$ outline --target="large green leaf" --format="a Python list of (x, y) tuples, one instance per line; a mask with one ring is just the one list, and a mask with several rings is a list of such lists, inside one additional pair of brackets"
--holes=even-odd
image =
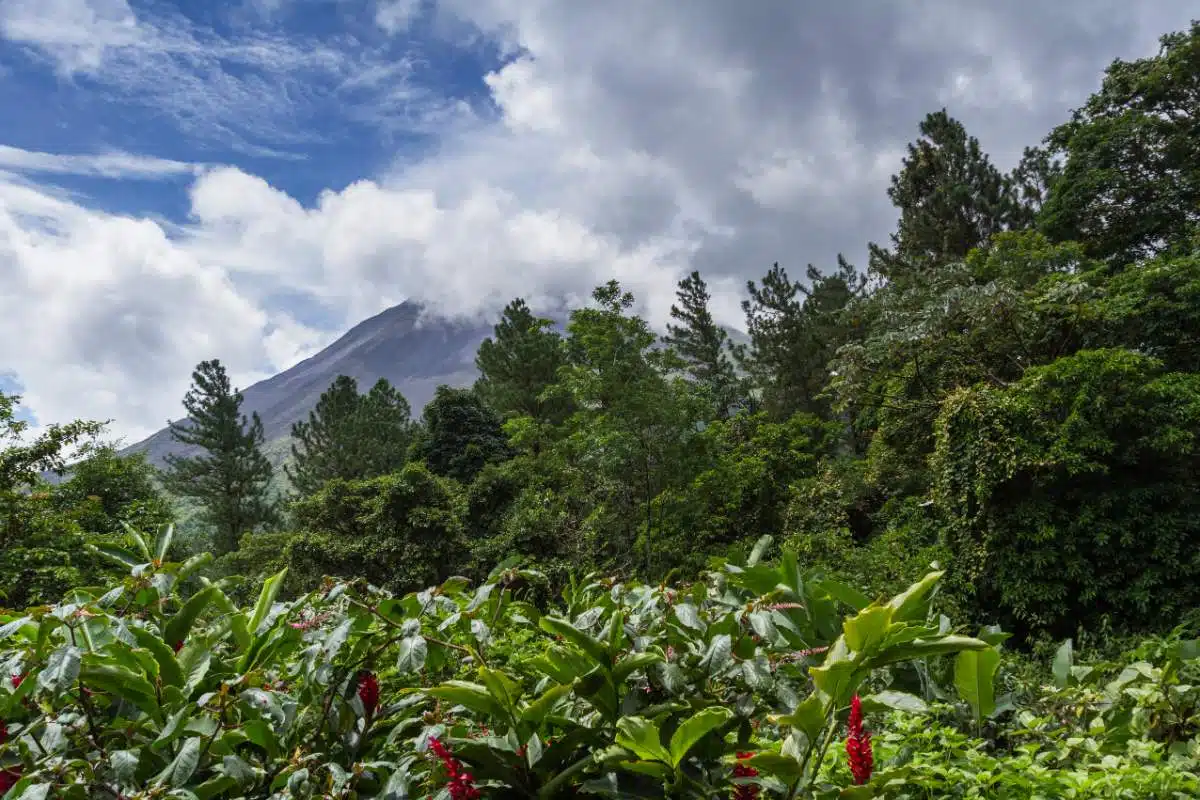
[(1000, 653), (994, 646), (981, 650), (965, 650), (957, 656), (955, 664), (955, 684), (960, 696), (970, 706), (977, 724), (995, 709), (994, 677), (1000, 662)]
[(476, 683), (459, 680), (452, 680), (431, 688), (413, 690), (457, 705), (461, 705), (474, 711), (496, 717), (504, 717), (504, 711), (493, 698), (486, 687)]
[(127, 668), (110, 665), (94, 665), (84, 664), (80, 672), (80, 677), (86, 687), (113, 694), (115, 698), (126, 700), (158, 721), (162, 716), (153, 685), (140, 674)]
[(175, 532), (175, 525), (172, 523), (165, 526), (157, 538), (155, 545), (155, 560), (160, 563), (165, 560), (169, 551)]
[(867, 608), (844, 621), (843, 629), (847, 646), (854, 652), (869, 655), (873, 654), (886, 638), (893, 614), (893, 609), (887, 606), (874, 605)]
[(676, 729), (670, 740), (670, 764), (676, 769), (686, 756), (689, 750), (707, 734), (727, 723), (734, 716), (731, 710), (720, 706), (707, 708), (691, 716)]
[(1058, 688), (1065, 688), (1069, 684), (1071, 677), (1071, 671), (1074, 661), (1072, 639), (1066, 639), (1057, 650), (1053, 660), (1052, 668), (1055, 684)]
[(551, 687), (536, 699), (525, 706), (520, 715), (522, 720), (538, 726), (546, 716), (561, 699), (570, 693), (573, 688), (571, 684), (560, 684)]
[(37, 680), (38, 687), (55, 695), (63, 693), (75, 682), (80, 673), (82, 653), (77, 647), (70, 645), (64, 645), (53, 652), (48, 659), (46, 665), (38, 675)]
[(930, 573), (901, 593), (892, 598), (888, 604), (894, 611), (893, 618), (895, 622), (911, 621), (924, 619), (928, 612), (929, 602), (933, 591), (944, 574), (944, 570)]
[(634, 672), (656, 663), (664, 662), (663, 656), (653, 652), (632, 653), (617, 663), (613, 670), (613, 681), (619, 684)]
[(259, 627), (266, 618), (282, 585), (288, 570), (285, 566), (282, 570), (266, 579), (264, 583), (252, 613), (247, 623), (247, 630), (252, 634), (257, 635)]
[(672, 764), (671, 755), (661, 742), (661, 735), (657, 726), (650, 720), (634, 716), (627, 716), (620, 719), (617, 723), (616, 743), (634, 754), (640, 759), (648, 761), (656, 761), (666, 764)]
[(195, 772), (199, 763), (202, 743), (200, 737), (192, 737), (183, 741), (178, 753), (154, 780), (159, 783), (164, 783), (176, 788), (185, 786)]
[(219, 590), (215, 585), (202, 588), (190, 597), (173, 617), (166, 624), (163, 637), (166, 642), (173, 647), (177, 644), (185, 641), (196, 620), (208, 605), (217, 597)]
[(543, 616), (538, 623), (542, 630), (554, 635), (560, 636), (588, 654), (596, 663), (608, 666), (610, 662), (608, 650), (604, 643), (587, 633), (576, 628), (569, 621), (548, 616)]
[(918, 640), (887, 648), (880, 652), (868, 662), (870, 667), (878, 667), (919, 658), (956, 653), (965, 650), (983, 650), (990, 646), (985, 642), (976, 638), (958, 635), (949, 635), (928, 640)]
[(397, 671), (401, 674), (405, 674), (419, 671), (424, 667), (428, 652), (427, 642), (422, 636), (416, 635), (403, 638), (398, 648)]
[(159, 637), (140, 627), (130, 628), (139, 645), (149, 650), (158, 664), (160, 677), (165, 684), (182, 688), (185, 684), (185, 677), (177, 660), (173, 648), (169, 646)]

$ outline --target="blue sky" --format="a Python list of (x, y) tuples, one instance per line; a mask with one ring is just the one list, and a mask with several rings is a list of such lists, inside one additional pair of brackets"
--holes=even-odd
[(678, 278), (695, 267), (708, 278), (721, 321), (738, 325), (741, 288), (777, 260), (802, 275), (806, 264), (832, 265), (840, 252), (862, 265), (868, 242), (885, 240), (895, 220), (885, 189), (923, 114), (946, 105), (1006, 168), (1095, 89), (1107, 62), (1152, 54), (1160, 34), (1187, 27), (1193, 2), (923, 0), (914, 3), (691, 0), (677, 3), (481, 0), (0, 0), (0, 374), (41, 424), (78, 418), (113, 419), (112, 434), (136, 441), (176, 415), (194, 363), (217, 356), (243, 386), (290, 366), (365, 317), (410, 298), (445, 316), (491, 314), (519, 294), (535, 305), (586, 296), (592, 286), (614, 277), (634, 292), (653, 321), (664, 319)]

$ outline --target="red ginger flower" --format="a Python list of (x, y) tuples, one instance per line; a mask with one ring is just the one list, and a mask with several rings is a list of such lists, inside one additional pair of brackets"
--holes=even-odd
[(367, 716), (372, 716), (378, 705), (380, 694), (380, 689), (378, 681), (375, 675), (370, 672), (363, 672), (359, 679), (357, 691), (360, 699), (364, 707)]
[(4, 769), (0, 771), (0, 796), (8, 792), (22, 777), (19, 769)]
[(448, 777), (447, 788), (452, 800), (477, 800), (482, 796), (475, 784), (473, 775), (465, 770), (462, 763), (452, 755), (448, 748), (435, 737), (430, 739), (430, 748), (442, 762)]
[(870, 779), (873, 768), (873, 756), (870, 737), (870, 733), (863, 728), (862, 719), (861, 702), (859, 696), (855, 695), (852, 700), (850, 716), (848, 722), (848, 734), (846, 742), (846, 749), (849, 767), (857, 785), (865, 784)]
[[(751, 758), (754, 754), (750, 752), (740, 752), (736, 754), (739, 761), (734, 767), (732, 775), (736, 778), (755, 777), (759, 775), (758, 770), (748, 764), (740, 763)], [(747, 783), (743, 784), (736, 784), (733, 791), (732, 800), (755, 800), (760, 795), (760, 788), (757, 784)]]
[(11, 684), (14, 690), (18, 688), (24, 680), (25, 676), (24, 674), (12, 674), (10, 680), (11, 680)]

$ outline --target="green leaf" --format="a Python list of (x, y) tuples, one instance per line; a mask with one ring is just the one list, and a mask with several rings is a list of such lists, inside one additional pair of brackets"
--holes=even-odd
[(753, 767), (762, 773), (786, 779), (799, 778), (802, 774), (801, 764), (795, 759), (777, 752), (763, 751), (756, 754), (744, 762)]
[(715, 675), (722, 671), (729, 663), (731, 659), (732, 640), (728, 634), (719, 634), (711, 641), (699, 665), (702, 669), (706, 669), (709, 675)]
[(675, 731), (670, 740), (670, 763), (673, 768), (678, 768), (689, 750), (706, 735), (727, 723), (735, 715), (727, 708), (718, 706), (704, 709), (683, 722)]
[(212, 654), (208, 648), (197, 644), (184, 646), (177, 657), (178, 665), (184, 676), (184, 684), (183, 688), (185, 695), (189, 695), (196, 689), (207, 674), (211, 662)]
[(111, 769), (123, 786), (135, 786), (137, 769), (139, 764), (139, 752), (132, 750), (119, 750), (113, 752), (110, 757)]
[(816, 741), (819, 734), (825, 726), (826, 709), (820, 698), (815, 694), (810, 694), (796, 708), (791, 714), (780, 716), (777, 721), (781, 724), (790, 726), (804, 733), (809, 741)]
[(156, 541), (155, 556), (155, 560), (161, 563), (165, 560), (174, 537), (175, 527), (172, 523), (165, 526)]
[(820, 580), (820, 587), (832, 597), (858, 611), (868, 607), (871, 603), (865, 594), (843, 582), (828, 578)]
[(746, 565), (751, 567), (758, 564), (773, 541), (773, 537), (768, 534), (760, 537), (754, 546), (747, 560)]
[(607, 666), (610, 662), (607, 647), (598, 639), (576, 628), (565, 620), (544, 615), (539, 621), (539, 627), (550, 634), (560, 636), (585, 652), (597, 663)]
[(268, 578), (264, 583), (252, 613), (247, 624), (247, 630), (252, 634), (257, 634), (259, 627), (267, 616), (281, 587), (283, 580), (289, 570), (285, 566), (282, 570)]
[(655, 663), (664, 662), (663, 656), (657, 653), (649, 652), (640, 652), (631, 654), (617, 663), (613, 670), (613, 681), (619, 684), (627, 678), (634, 672)]
[(913, 659), (955, 653), (965, 650), (983, 650), (990, 646), (985, 642), (976, 638), (958, 635), (949, 635), (927, 640), (920, 639), (895, 646), (886, 648), (869, 661), (870, 667), (878, 667)]
[(502, 672), (482, 666), (478, 672), (480, 679), (498, 705), (511, 715), (515, 715), (517, 711), (517, 705), (523, 694), (521, 685)]
[(930, 573), (903, 592), (890, 600), (888, 606), (894, 610), (892, 619), (896, 622), (903, 622), (924, 619), (928, 612), (928, 604), (932, 592), (944, 574), (944, 570)]
[(1071, 639), (1067, 639), (1059, 647), (1054, 657), (1052, 668), (1055, 684), (1059, 688), (1065, 688), (1069, 684), (1071, 676), (1071, 670), (1074, 660), (1073, 648)]
[(680, 603), (673, 607), (674, 613), (679, 622), (684, 626), (695, 631), (704, 632), (705, 626), (699, 615), (697, 608), (690, 603)]
[(520, 718), (535, 725), (540, 725), (545, 718), (559, 701), (570, 693), (573, 687), (571, 684), (560, 684), (551, 687), (533, 701), (527, 704), (520, 713)]
[(769, 644), (773, 644), (776, 638), (779, 634), (771, 615), (771, 611), (759, 610), (749, 613), (749, 619), (751, 626), (755, 633)]
[(428, 652), (427, 642), (421, 635), (407, 637), (401, 640), (398, 650), (397, 669), (400, 674), (404, 674), (412, 672), (419, 672), (424, 666)]
[(194, 773), (199, 763), (201, 748), (201, 740), (198, 736), (184, 740), (178, 754), (154, 780), (158, 783), (165, 783), (175, 787), (185, 786)]
[(890, 606), (873, 605), (845, 620), (843, 626), (846, 643), (851, 651), (869, 656), (873, 654), (886, 637), (894, 611)]
[(955, 684), (961, 698), (968, 703), (978, 724), (995, 709), (994, 677), (1000, 662), (1000, 652), (993, 646), (983, 650), (967, 650), (958, 654), (955, 665)]
[(155, 719), (160, 721), (162, 717), (153, 685), (140, 674), (127, 668), (110, 665), (85, 665), (81, 668), (80, 677), (84, 684), (91, 688), (112, 694), (117, 698), (126, 700)]
[(137, 640), (139, 645), (150, 651), (159, 666), (159, 675), (165, 684), (182, 688), (185, 683), (184, 676), (175, 655), (173, 648), (169, 646), (161, 639), (143, 628), (131, 627), (131, 632)]
[(929, 709), (927, 704), (924, 700), (917, 696), (906, 692), (894, 690), (885, 690), (862, 699), (865, 706), (869, 706), (873, 704), (883, 708), (918, 714), (927, 713)]
[(134, 528), (125, 521), (121, 521), (120, 524), (127, 534), (134, 542), (139, 552), (143, 558), (143, 562), (150, 562), (152, 558), (151, 552), (144, 537)]
[(167, 623), (164, 629), (163, 637), (167, 644), (173, 647), (177, 643), (185, 641), (196, 620), (210, 602), (214, 600), (220, 590), (214, 586), (208, 586), (199, 590), (186, 601), (180, 609)]
[(266, 721), (261, 719), (251, 719), (245, 721), (242, 726), (242, 730), (245, 734), (248, 741), (262, 748), (267, 754), (269, 758), (274, 759), (278, 757), (280, 750), (279, 741), (274, 731)]
[(617, 731), (615, 740), (618, 745), (630, 751), (643, 760), (660, 762), (664, 764), (671, 764), (671, 755), (661, 743), (661, 735), (658, 728), (652, 721), (637, 716), (627, 716), (620, 719), (616, 724)]
[(134, 567), (139, 566), (143, 562), (138, 559), (136, 555), (124, 549), (109, 545), (98, 545), (89, 543), (84, 546), (88, 551), (92, 552), (112, 562), (128, 567)]
[(485, 686), (471, 682), (459, 680), (450, 680), (436, 687), (412, 690), (421, 692), (429, 696), (463, 706), (474, 711), (496, 717), (504, 716), (503, 710), (492, 697)]
[(53, 652), (48, 659), (46, 665), (38, 675), (37, 682), (39, 688), (56, 695), (63, 693), (75, 682), (80, 673), (82, 652), (77, 647), (70, 645), (64, 645)]

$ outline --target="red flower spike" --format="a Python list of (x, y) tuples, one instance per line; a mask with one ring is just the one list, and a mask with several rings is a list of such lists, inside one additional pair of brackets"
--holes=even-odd
[[(754, 752), (738, 752), (737, 756), (738, 762), (733, 769), (733, 777), (738, 778), (755, 777), (759, 775), (758, 770), (748, 764), (740, 763), (753, 757)], [(753, 784), (748, 783), (744, 784), (735, 784), (731, 800), (756, 800), (760, 793), (760, 786)]]
[(19, 688), (25, 677), (25, 674), (13, 674), (10, 679), (11, 680), (11, 684), (14, 690)]
[(372, 716), (378, 705), (380, 694), (380, 689), (378, 681), (375, 675), (370, 672), (364, 672), (360, 677), (357, 690), (359, 698), (363, 705), (367, 716)]
[(859, 696), (855, 695), (852, 700), (850, 714), (848, 722), (848, 734), (846, 742), (846, 749), (849, 768), (857, 785), (866, 784), (870, 779), (873, 768), (873, 756), (870, 733), (863, 728), (862, 719), (861, 702)]
[(482, 796), (479, 790), (474, 784), (475, 779), (472, 774), (465, 771), (461, 762), (453, 756), (447, 747), (435, 737), (429, 740), (430, 748), (441, 761), (447, 774), (447, 788), (452, 800), (477, 800)]
[(5, 769), (0, 771), (0, 795), (6, 793), (21, 779), (22, 775), (19, 769)]
[(177, 655), (183, 647), (185, 643), (181, 640), (174, 643), (173, 648), (174, 651)]
[(0, 720), (0, 745), (6, 743), (8, 738), (8, 732), (6, 723), (4, 720)]

